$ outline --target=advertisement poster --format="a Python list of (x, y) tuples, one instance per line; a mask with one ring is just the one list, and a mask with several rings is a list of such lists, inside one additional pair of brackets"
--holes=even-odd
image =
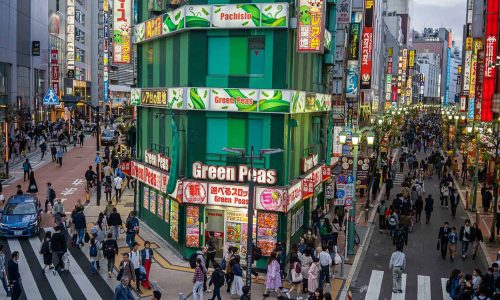
[(186, 209), (186, 247), (199, 247), (200, 242), (199, 238), (200, 238), (199, 222), (200, 216), (200, 208), (197, 206), (187, 206)]
[(362, 41), (361, 56), (361, 83), (360, 85), (361, 89), (371, 89), (371, 81), (372, 59), (373, 35), (373, 27), (365, 27), (363, 31)]
[(164, 35), (180, 30), (184, 28), (185, 19), (184, 12), (185, 12), (184, 8), (179, 8), (168, 12), (163, 15), (162, 22), (162, 29), (160, 35)]
[(466, 50), (465, 53), (464, 69), (463, 72), (464, 72), (463, 79), (463, 89), (462, 91), (464, 95), (469, 95), (470, 84), (471, 72), (472, 51), (473, 50)]
[[(208, 5), (186, 5), (185, 8), (186, 24), (185, 28), (207, 28), (211, 27), (212, 11), (212, 6)], [(178, 8), (183, 9), (184, 7)]]
[(356, 60), (356, 62), (359, 58), (359, 53), (360, 27), (361, 27), (360, 23), (352, 23), (350, 28), (349, 37), (348, 59), (349, 60)]
[(303, 182), (299, 181), (294, 184), (288, 189), (287, 211), (289, 211), (302, 200), (302, 183)]
[(372, 158), (363, 157), (359, 157), (358, 160), (357, 173), (356, 177), (357, 185), (355, 186), (362, 188), (367, 188), (369, 187), (371, 178), (370, 177), (370, 166), (371, 166), (373, 162)]
[(258, 103), (258, 90), (252, 89), (211, 89), (210, 102), (210, 110), (227, 111), (257, 112)]
[(149, 210), (149, 188), (145, 187), (144, 188), (143, 205), (143, 207), (147, 210)]
[(164, 196), (158, 193), (157, 198), (158, 207), (157, 208), (157, 216), (161, 219), (163, 219), (164, 207), (164, 200), (165, 200)]
[(259, 94), (259, 98), (258, 102), (260, 107), (258, 108), (259, 112), (271, 112), (275, 113), (279, 112), (288, 113), (290, 112), (290, 102), (292, 91), (288, 90), (272, 89), (261, 89)]
[[(240, 248), (240, 255), (245, 257), (246, 253), (246, 247), (248, 227), (247, 225), (248, 221), (248, 216), (246, 211), (238, 211), (226, 211), (226, 244)], [(255, 242), (256, 235), (257, 219), (254, 214), (253, 225), (253, 239)]]
[(323, 53), (324, 49), (324, 32), (323, 34), (325, 19), (325, 7), (324, 0), (311, 1), (303, 0), (299, 0), (299, 5), (297, 13), (298, 23), (298, 36), (297, 38), (298, 42), (297, 51), (300, 53)]
[(256, 208), (259, 210), (275, 211), (280, 212), (285, 212), (286, 199), (287, 195), (286, 190), (273, 187), (256, 187), (256, 195), (255, 199), (256, 203)]
[(189, 98), (187, 100), (187, 109), (198, 110), (207, 110), (209, 107), (210, 100), (209, 95), (210, 89), (206, 88), (196, 88), (192, 87), (187, 89), (187, 93)]
[(248, 207), (248, 194), (249, 190), (247, 185), (236, 185), (220, 184), (210, 183), (208, 189), (208, 204), (212, 205), (216, 205), (236, 207), (241, 207), (245, 208)]
[(151, 213), (156, 214), (156, 195), (157, 195), (156, 191), (151, 189), (150, 192), (150, 210)]
[(179, 205), (180, 204), (175, 201), (171, 201), (170, 212), (170, 235), (171, 239), (177, 242), (179, 241), (178, 231), (179, 225)]
[(212, 15), (212, 27), (229, 28), (254, 28), (259, 27), (260, 23), (260, 11), (256, 4), (230, 4), (226, 5), (214, 5)]
[(339, 158), (342, 154), (342, 145), (340, 142), (340, 133), (341, 133), (343, 129), (342, 126), (334, 126), (333, 131), (333, 145), (332, 150), (334, 159), (334, 163), (336, 163), (338, 160), (338, 156)]
[(486, 122), (492, 121), (493, 117), (493, 98), (495, 91), (496, 64), (498, 52), (498, 29), (499, 9), (499, 1), (491, 0), (487, 1), (486, 16), (485, 41), (484, 63), (485, 67), (484, 69), (481, 111), (481, 121)]
[(356, 98), (358, 94), (358, 76), (359, 78), (358, 61), (356, 60), (350, 60), (347, 62), (346, 79), (346, 97), (349, 98)]
[(278, 216), (277, 214), (269, 213), (264, 213), (258, 212), (258, 225), (257, 242), (257, 246), (262, 249), (263, 256), (269, 256), (274, 249), (277, 241)]
[[(131, 49), (132, 13), (132, 4), (131, 0), (114, 0), (113, 5), (113, 53), (112, 55), (114, 64), (126, 64), (130, 63)], [(160, 32), (161, 30), (161, 16), (160, 18)]]

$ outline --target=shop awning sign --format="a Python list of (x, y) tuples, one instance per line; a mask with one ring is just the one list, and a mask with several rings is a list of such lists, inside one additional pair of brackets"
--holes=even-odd
[(234, 185), (222, 184), (210, 183), (208, 187), (208, 205), (215, 205), (248, 208), (248, 201), (249, 189), (247, 185)]
[(299, 181), (293, 185), (288, 189), (287, 210), (288, 211), (289, 211), (302, 200), (302, 181)]
[(256, 193), (255, 202), (257, 210), (264, 210), (268, 211), (285, 212), (285, 206), (288, 195), (287, 196), (287, 191), (281, 188), (269, 187), (256, 187)]

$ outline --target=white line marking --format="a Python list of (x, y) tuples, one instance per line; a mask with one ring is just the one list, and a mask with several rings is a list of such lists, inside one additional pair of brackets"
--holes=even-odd
[(402, 275), (401, 284), (402, 293), (392, 293), (392, 300), (404, 300), (405, 298), (406, 288), (407, 274), (403, 273)]
[(431, 298), (431, 289), (430, 278), (431, 277), (427, 276), (418, 275), (418, 289), (417, 300), (430, 300)]
[(452, 298), (451, 298), (446, 290), (446, 284), (448, 279), (446, 278), (441, 278), (441, 283), (443, 296), (443, 300), (452, 300)]
[(372, 270), (372, 271), (370, 279), (369, 284), (365, 298), (365, 300), (378, 300), (382, 284), (383, 276), (384, 272), (382, 271)]
[(28, 264), (27, 259), (23, 252), (18, 239), (8, 239), (9, 248), (11, 252), (18, 251), (20, 254), (20, 259), (18, 260), (19, 272), (21, 276), (22, 284), (27, 299), (43, 299), (39, 291), (34, 278), (31, 270)]

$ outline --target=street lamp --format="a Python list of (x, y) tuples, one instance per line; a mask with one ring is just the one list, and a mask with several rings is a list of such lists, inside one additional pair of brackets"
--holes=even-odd
[(275, 154), (283, 152), (283, 150), (278, 148), (264, 149), (259, 150), (259, 156), (254, 155), (254, 146), (252, 145), (250, 149), (250, 155), (246, 155), (246, 149), (242, 148), (237, 148), (223, 147), (222, 150), (230, 153), (241, 154), (241, 158), (250, 159), (250, 171), (252, 175), (248, 182), (249, 189), (248, 198), (248, 205), (247, 238), (246, 265), (247, 269), (246, 278), (246, 284), (250, 289), (251, 285), (252, 262), (253, 260), (252, 254), (253, 248), (253, 228), (254, 206), (254, 187), (255, 183), (254, 166), (254, 159), (263, 159), (263, 156), (269, 154)]
[(341, 131), (339, 135), (339, 140), (340, 144), (344, 144), (346, 143), (347, 133), (345, 131)]
[(368, 132), (367, 135), (367, 141), (368, 145), (372, 145), (374, 144), (375, 136), (372, 132)]

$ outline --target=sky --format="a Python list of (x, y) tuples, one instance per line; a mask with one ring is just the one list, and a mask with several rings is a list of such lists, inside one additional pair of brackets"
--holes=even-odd
[(428, 27), (437, 28), (442, 27), (447, 28), (451, 28), (452, 32), (453, 40), (456, 41), (456, 45), (460, 47), (462, 42), (462, 38), (463, 24), (465, 23), (466, 11), (466, 0), (413, 0), (413, 10), (411, 11), (412, 25), (413, 29), (422, 32), (424, 27)]

